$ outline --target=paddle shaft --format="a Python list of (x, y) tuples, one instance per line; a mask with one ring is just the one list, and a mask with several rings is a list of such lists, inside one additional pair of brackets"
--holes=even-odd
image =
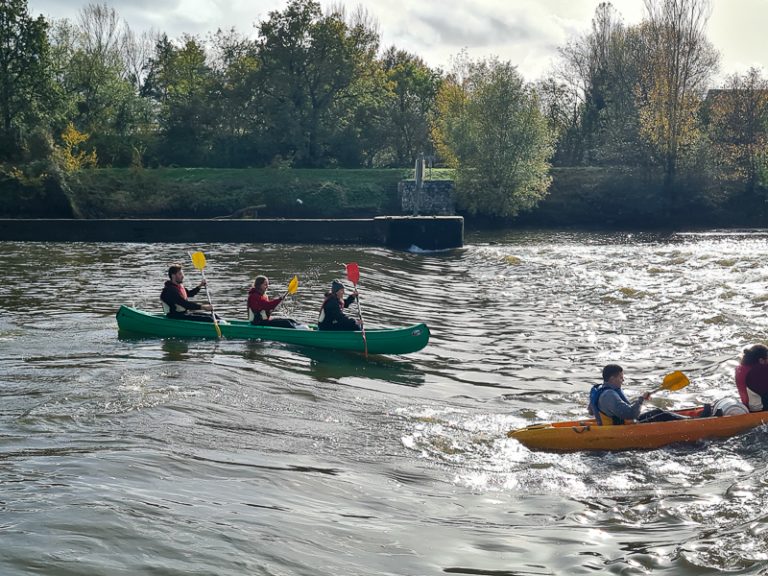
[[(205, 283), (205, 291), (208, 302), (211, 308), (211, 316), (217, 336), (218, 338), (222, 338), (222, 333), (217, 321), (209, 291), (207, 286), (207, 282), (204, 271), (205, 263), (204, 255), (200, 252), (196, 252), (195, 254), (189, 254), (194, 266), (200, 270), (202, 278)], [(197, 262), (195, 257), (199, 255), (201, 262)]]
[(211, 307), (211, 315), (216, 332), (218, 337), (222, 339), (222, 334), (214, 311), (210, 293), (209, 292), (205, 275), (204, 270), (201, 269), (201, 274), (204, 281), (206, 282), (205, 291), (208, 302)]
[(359, 292), (357, 291), (357, 287), (356, 283), (353, 283), (354, 290), (357, 292), (356, 300), (357, 302), (358, 315), (360, 320), (361, 331), (364, 344), (364, 354), (366, 358), (368, 354), (367, 341), (365, 330), (363, 318)]

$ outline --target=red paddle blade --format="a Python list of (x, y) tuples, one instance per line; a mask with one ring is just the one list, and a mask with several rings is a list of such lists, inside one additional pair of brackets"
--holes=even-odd
[(354, 284), (357, 284), (359, 281), (359, 267), (357, 263), (354, 262), (346, 264), (346, 272), (348, 280)]

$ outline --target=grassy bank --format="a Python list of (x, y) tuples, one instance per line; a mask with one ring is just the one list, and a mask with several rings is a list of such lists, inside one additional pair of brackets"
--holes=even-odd
[(370, 170), (182, 169), (167, 168), (154, 170), (111, 169), (82, 171), (70, 184), (82, 215), (91, 218), (116, 217), (140, 218), (145, 217), (175, 217), (208, 218), (234, 215), (244, 217), (300, 217), (363, 216), (399, 212), (397, 185), (408, 174), (402, 170)]

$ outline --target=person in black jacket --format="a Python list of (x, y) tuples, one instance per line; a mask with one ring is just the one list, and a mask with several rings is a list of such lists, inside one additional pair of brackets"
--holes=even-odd
[(196, 287), (187, 291), (183, 284), (184, 274), (180, 263), (169, 266), (168, 273), (169, 279), (165, 283), (160, 296), (164, 311), (169, 318), (205, 321), (212, 321), (212, 316), (198, 311), (212, 312), (213, 308), (210, 304), (200, 304), (190, 301), (206, 284), (205, 279)]
[(361, 329), (359, 323), (354, 319), (344, 314), (343, 309), (351, 305), (356, 299), (357, 295), (356, 291), (345, 299), (344, 294), (345, 289), (342, 283), (337, 280), (333, 280), (331, 287), (331, 291), (325, 295), (325, 299), (321, 307), (318, 320), (318, 329), (323, 330), (348, 330), (352, 331)]

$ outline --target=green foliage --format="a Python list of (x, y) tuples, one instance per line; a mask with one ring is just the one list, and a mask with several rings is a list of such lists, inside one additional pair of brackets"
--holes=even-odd
[(430, 153), (434, 147), (431, 141), (430, 128), (430, 121), (436, 112), (437, 94), (442, 80), (440, 73), (431, 69), (418, 56), (390, 47), (383, 56), (382, 61), (384, 72), (386, 76), (388, 92), (384, 112), (386, 119), (386, 127), (381, 134), (388, 147), (379, 152), (380, 157), (377, 163), (406, 166), (414, 162), (419, 153)]
[(10, 158), (19, 153), (22, 146), (20, 135), (40, 125), (46, 120), (51, 104), (50, 97), (55, 94), (49, 55), (48, 24), (42, 16), (33, 20), (29, 14), (26, 0), (3, 0), (0, 4), (0, 157)]
[(711, 90), (704, 104), (704, 115), (712, 151), (716, 158), (718, 177), (722, 182), (741, 185), (747, 196), (753, 196), (760, 186), (760, 176), (765, 167), (766, 155), (768, 151), (768, 80), (764, 79), (759, 70), (753, 68), (743, 75), (733, 75), (727, 81), (723, 90)]
[(21, 167), (9, 164), (0, 164), (0, 217), (55, 218), (69, 218), (79, 215), (70, 202), (69, 193), (64, 177), (55, 164), (49, 160), (29, 162)]
[(184, 166), (205, 166), (211, 163), (210, 153), (216, 130), (214, 110), (213, 106), (216, 100), (215, 82), (212, 70), (208, 63), (204, 46), (193, 36), (184, 36), (182, 47), (177, 47), (165, 36), (161, 36), (155, 47), (155, 54), (150, 63), (150, 69), (143, 90), (144, 94), (154, 99), (159, 107), (159, 122), (161, 134), (153, 153), (161, 163)]
[(212, 141), (213, 158), (211, 163), (218, 166), (234, 167), (268, 163), (272, 156), (267, 149), (269, 145), (263, 125), (263, 109), (264, 93), (257, 77), (260, 66), (256, 42), (241, 36), (233, 30), (227, 33), (220, 30), (213, 36), (213, 50), (211, 59), (213, 100), (212, 121), (215, 126)]
[(135, 135), (146, 129), (151, 114), (148, 101), (140, 98), (136, 90), (135, 77), (131, 72), (129, 55), (135, 50), (136, 40), (126, 23), (120, 19), (116, 11), (105, 4), (88, 4), (81, 10), (77, 26), (65, 20), (55, 24), (52, 36), (53, 54), (63, 94), (60, 107), (64, 116), (55, 122), (54, 133), (63, 133), (70, 122), (77, 130), (93, 135), (91, 143), (98, 147), (101, 162), (127, 162)]
[(440, 100), (439, 140), (449, 151), (455, 162), (457, 200), (460, 207), (472, 214), (509, 217), (533, 207), (545, 196), (550, 180), (548, 173), (552, 147), (552, 138), (533, 90), (525, 84), (514, 66), (494, 60), (466, 64), (466, 74), (461, 85), (455, 82), (448, 84)]
[(192, 169), (177, 168), (152, 170), (106, 169), (80, 171), (71, 185), (76, 202), (83, 216), (94, 218), (127, 217), (185, 217), (196, 218), (225, 217), (248, 207), (258, 206), (259, 217), (280, 217), (367, 216), (397, 212), (399, 204), (397, 184), (406, 174), (401, 170), (365, 170), (259, 169)]
[(323, 16), (320, 4), (312, 0), (291, 0), (284, 12), (275, 11), (270, 13), (269, 18), (259, 25), (259, 55), (261, 63), (259, 79), (266, 96), (265, 109), (268, 134), (278, 146), (276, 153), (284, 157), (293, 157), (297, 166), (321, 166), (329, 160), (328, 143), (337, 131), (339, 118), (331, 113), (341, 100), (355, 97), (355, 88), (366, 85), (363, 79), (366, 75), (375, 74), (375, 55), (378, 48), (378, 34), (364, 22), (346, 24), (343, 11), (335, 9)]
[(662, 184), (661, 178), (633, 166), (615, 166), (611, 167), (569, 167), (552, 169), (552, 184), (548, 195), (536, 211), (520, 216), (520, 223), (541, 225), (570, 226), (574, 225), (604, 227), (656, 227), (665, 223), (660, 191)]
[(646, 3), (648, 15), (640, 30), (647, 54), (637, 90), (641, 135), (648, 144), (654, 159), (664, 172), (664, 189), (669, 209), (678, 208), (677, 187), (678, 170), (685, 161), (688, 152), (695, 150), (702, 135), (698, 112), (711, 76), (717, 70), (719, 55), (707, 38), (705, 33), (709, 12), (709, 0), (660, 0)]

